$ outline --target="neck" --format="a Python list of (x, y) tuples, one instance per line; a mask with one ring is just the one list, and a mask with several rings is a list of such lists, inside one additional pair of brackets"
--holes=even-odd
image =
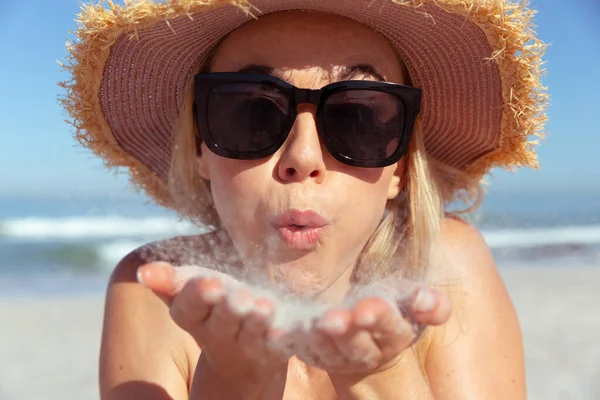
[(321, 301), (333, 304), (340, 304), (346, 297), (352, 286), (351, 279), (354, 268), (354, 266), (352, 265), (343, 270), (343, 271), (331, 284), (315, 296), (315, 299)]

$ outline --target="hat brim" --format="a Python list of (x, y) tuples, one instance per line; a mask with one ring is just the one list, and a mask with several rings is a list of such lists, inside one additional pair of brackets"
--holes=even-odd
[(404, 59), (414, 84), (423, 90), (422, 116), (425, 147), (433, 158), (479, 178), (494, 167), (538, 166), (530, 135), (542, 136), (547, 96), (540, 80), (544, 47), (532, 31), (531, 19), (534, 13), (524, 6), (499, 0), (480, 1), (450, 0), (406, 1), (381, 0), (355, 1), (257, 0), (246, 2), (183, 0), (159, 3), (142, 0), (125, 7), (110, 4), (108, 9), (100, 5), (83, 7), (77, 41), (70, 45), (70, 60), (66, 66), (72, 74), (72, 80), (63, 84), (67, 91), (63, 101), (73, 120), (79, 141), (105, 160), (107, 167), (129, 167), (133, 183), (143, 189), (160, 204), (170, 206), (171, 202), (166, 186), (170, 166), (173, 129), (195, 73), (203, 62), (208, 51), (225, 35), (255, 17), (282, 10), (310, 10), (331, 13), (353, 19), (381, 33)]

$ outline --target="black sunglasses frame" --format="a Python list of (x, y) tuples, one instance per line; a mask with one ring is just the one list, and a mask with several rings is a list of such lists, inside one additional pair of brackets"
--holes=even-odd
[[(197, 135), (207, 146), (215, 154), (228, 158), (249, 160), (265, 158), (275, 153), (283, 144), (287, 138), (297, 117), (297, 107), (301, 104), (311, 104), (317, 107), (316, 118), (318, 133), (322, 139), (331, 155), (337, 160), (345, 164), (358, 167), (373, 168), (385, 167), (394, 164), (404, 156), (407, 152), (415, 122), (420, 110), (422, 91), (418, 88), (389, 82), (358, 80), (335, 82), (318, 89), (304, 89), (298, 88), (276, 77), (268, 75), (252, 73), (226, 72), (201, 73), (194, 76), (194, 116), (197, 128)], [(399, 135), (399, 144), (397, 150), (391, 155), (383, 159), (372, 160), (356, 159), (347, 156), (340, 152), (332, 143), (324, 127), (323, 118), (323, 105), (332, 94), (350, 90), (368, 90), (382, 92), (396, 96), (404, 106), (405, 119), (403, 128)], [(279, 140), (267, 148), (259, 151), (246, 152), (229, 150), (218, 146), (209, 128), (208, 113), (209, 96), (212, 90), (219, 85), (225, 83), (257, 83), (273, 86), (289, 99), (289, 108)]]

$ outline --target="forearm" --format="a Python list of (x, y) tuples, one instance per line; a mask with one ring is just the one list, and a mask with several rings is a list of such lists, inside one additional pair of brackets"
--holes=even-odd
[(237, 380), (233, 377), (225, 376), (214, 371), (207, 362), (205, 357), (201, 355), (197, 365), (190, 393), (189, 400), (255, 400), (259, 399), (261, 393), (264, 388), (265, 384), (248, 382), (241, 380)]
[(330, 378), (340, 400), (435, 400), (428, 383), (420, 369), (416, 358), (412, 351), (406, 351), (406, 357), (395, 366), (384, 371), (369, 375), (359, 376), (344, 374), (334, 375), (330, 373)]

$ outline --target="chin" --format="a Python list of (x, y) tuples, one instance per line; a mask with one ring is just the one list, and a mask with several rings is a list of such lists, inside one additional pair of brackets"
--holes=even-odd
[(332, 286), (343, 271), (334, 271), (323, 268), (325, 263), (319, 262), (312, 257), (304, 257), (290, 262), (282, 263), (269, 263), (266, 267), (266, 273), (269, 284), (291, 293), (304, 297), (314, 298), (319, 295)]

